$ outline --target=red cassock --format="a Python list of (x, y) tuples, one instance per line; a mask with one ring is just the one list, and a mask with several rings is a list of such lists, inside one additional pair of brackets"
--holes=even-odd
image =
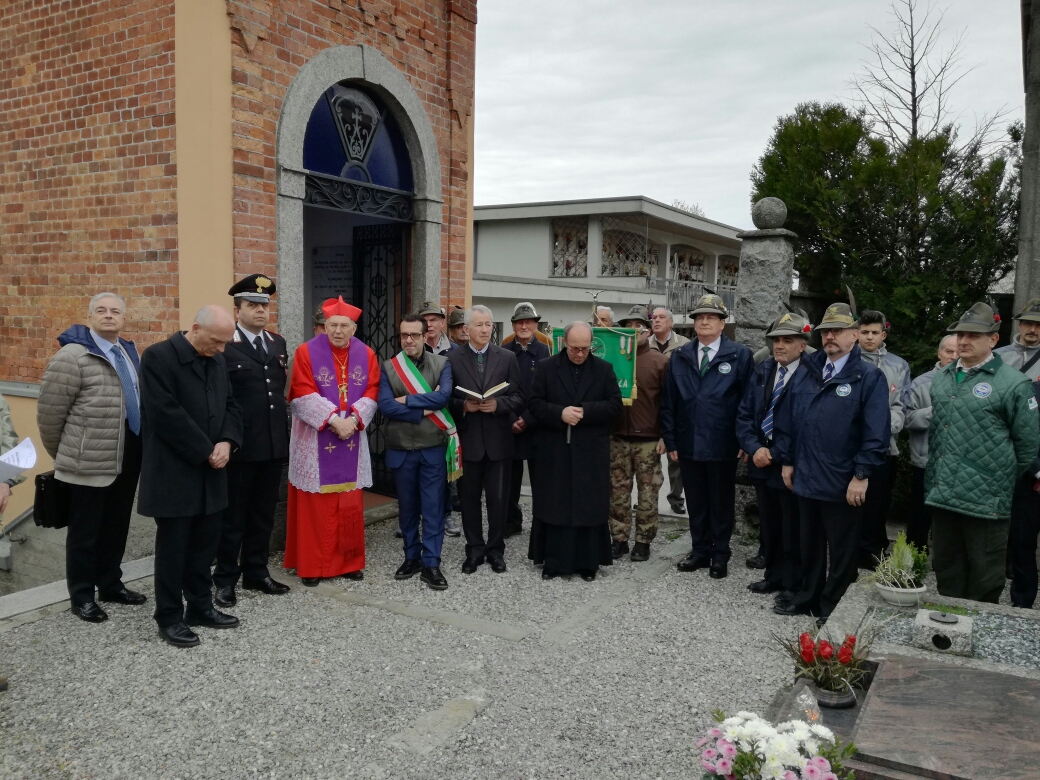
[[(288, 398), (293, 407), (293, 429), (291, 442), (286, 545), (284, 564), (285, 569), (295, 568), (300, 578), (329, 578), (364, 569), (365, 563), (364, 516), (362, 488), (371, 486), (371, 462), (364, 430), (376, 412), (380, 376), (379, 361), (373, 351), (366, 346), (368, 362), (367, 382), (362, 395), (350, 408), (342, 397), (339, 409), (358, 412), (363, 427), (347, 442), (357, 439), (362, 447), (356, 487), (342, 492), (322, 492), (318, 479), (317, 431), (325, 429), (331, 404), (323, 399), (315, 380), (308, 346), (305, 342), (295, 352)], [(347, 349), (332, 348), (333, 354), (338, 363), (347, 361)]]

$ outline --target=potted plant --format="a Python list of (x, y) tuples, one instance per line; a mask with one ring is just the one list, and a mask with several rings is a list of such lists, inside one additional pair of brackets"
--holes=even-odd
[(907, 541), (905, 532), (900, 531), (897, 536), (890, 555), (883, 553), (874, 572), (869, 575), (883, 599), (888, 603), (897, 606), (912, 606), (918, 604), (926, 589), (924, 581), (928, 571), (928, 558), (926, 550), (920, 550), (913, 544)]
[(856, 701), (855, 688), (860, 688), (869, 670), (866, 664), (867, 658), (876, 630), (868, 629), (859, 636), (847, 634), (841, 644), (837, 646), (828, 640), (803, 631), (796, 641), (774, 634), (774, 638), (795, 663), (795, 679), (804, 678), (821, 707), (842, 708), (852, 707)]
[(830, 730), (818, 724), (809, 725), (801, 721), (788, 721), (774, 726), (754, 713), (742, 712), (728, 719), (717, 710), (714, 716), (717, 724), (696, 744), (701, 751), (702, 780), (725, 778), (729, 780), (803, 780), (810, 777), (816, 780), (851, 780), (854, 774), (843, 765), (856, 752), (852, 743), (841, 744)]

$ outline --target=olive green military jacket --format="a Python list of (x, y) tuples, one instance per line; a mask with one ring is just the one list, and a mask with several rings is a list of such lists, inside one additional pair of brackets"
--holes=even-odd
[(929, 433), (929, 457), (925, 480), (926, 504), (953, 512), (985, 519), (1009, 518), (1015, 482), (1036, 458), (1040, 445), (1040, 418), (1031, 382), (1028, 378), (1002, 361), (1000, 355), (995, 355), (957, 384), (957, 361), (937, 371), (931, 384), (932, 417)]

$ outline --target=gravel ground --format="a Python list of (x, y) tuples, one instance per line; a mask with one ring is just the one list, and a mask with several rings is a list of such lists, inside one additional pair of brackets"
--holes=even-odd
[(759, 574), (742, 566), (752, 548), (737, 544), (728, 579), (713, 582), (705, 572), (681, 574), (671, 564), (689, 548), (680, 523), (665, 524), (645, 564), (622, 559), (589, 585), (576, 577), (544, 583), (525, 557), (528, 534), (507, 541), (508, 574), (495, 575), (485, 566), (469, 578), (457, 571), (464, 553), (461, 539), (447, 539), (443, 559), (451, 587), (441, 594), (391, 577), (402, 556), (390, 522), (368, 528), (368, 560), (364, 582), (330, 581), (328, 586), (369, 597), (467, 615), (528, 632), (518, 641), (331, 598), (329, 594), (296, 586), (287, 597), (239, 596), (240, 629), (229, 631), (202, 630), (203, 645), (191, 650), (170, 649), (156, 636), (149, 603), (145, 608), (112, 607), (107, 624), (84, 624), (65, 612), (0, 633), (0, 651), (12, 688), (0, 697), (0, 775), (4, 778), (431, 778), (688, 778), (698, 773), (693, 744), (710, 722), (713, 708), (764, 710), (776, 690), (789, 680), (789, 665), (772, 645), (770, 631), (800, 631), (803, 620), (772, 615), (770, 598), (751, 595), (744, 586)]

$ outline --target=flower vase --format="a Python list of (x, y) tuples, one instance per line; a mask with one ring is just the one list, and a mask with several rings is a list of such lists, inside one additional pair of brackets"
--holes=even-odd
[(923, 596), (927, 589), (926, 586), (915, 588), (895, 588), (883, 585), (879, 583), (875, 583), (876, 588), (884, 601), (892, 605), (905, 607), (912, 606), (919, 606)]
[(853, 707), (856, 702), (856, 693), (851, 689), (847, 689), (843, 691), (829, 691), (821, 689), (814, 685), (808, 686), (816, 698), (819, 706), (831, 709), (844, 709)]

